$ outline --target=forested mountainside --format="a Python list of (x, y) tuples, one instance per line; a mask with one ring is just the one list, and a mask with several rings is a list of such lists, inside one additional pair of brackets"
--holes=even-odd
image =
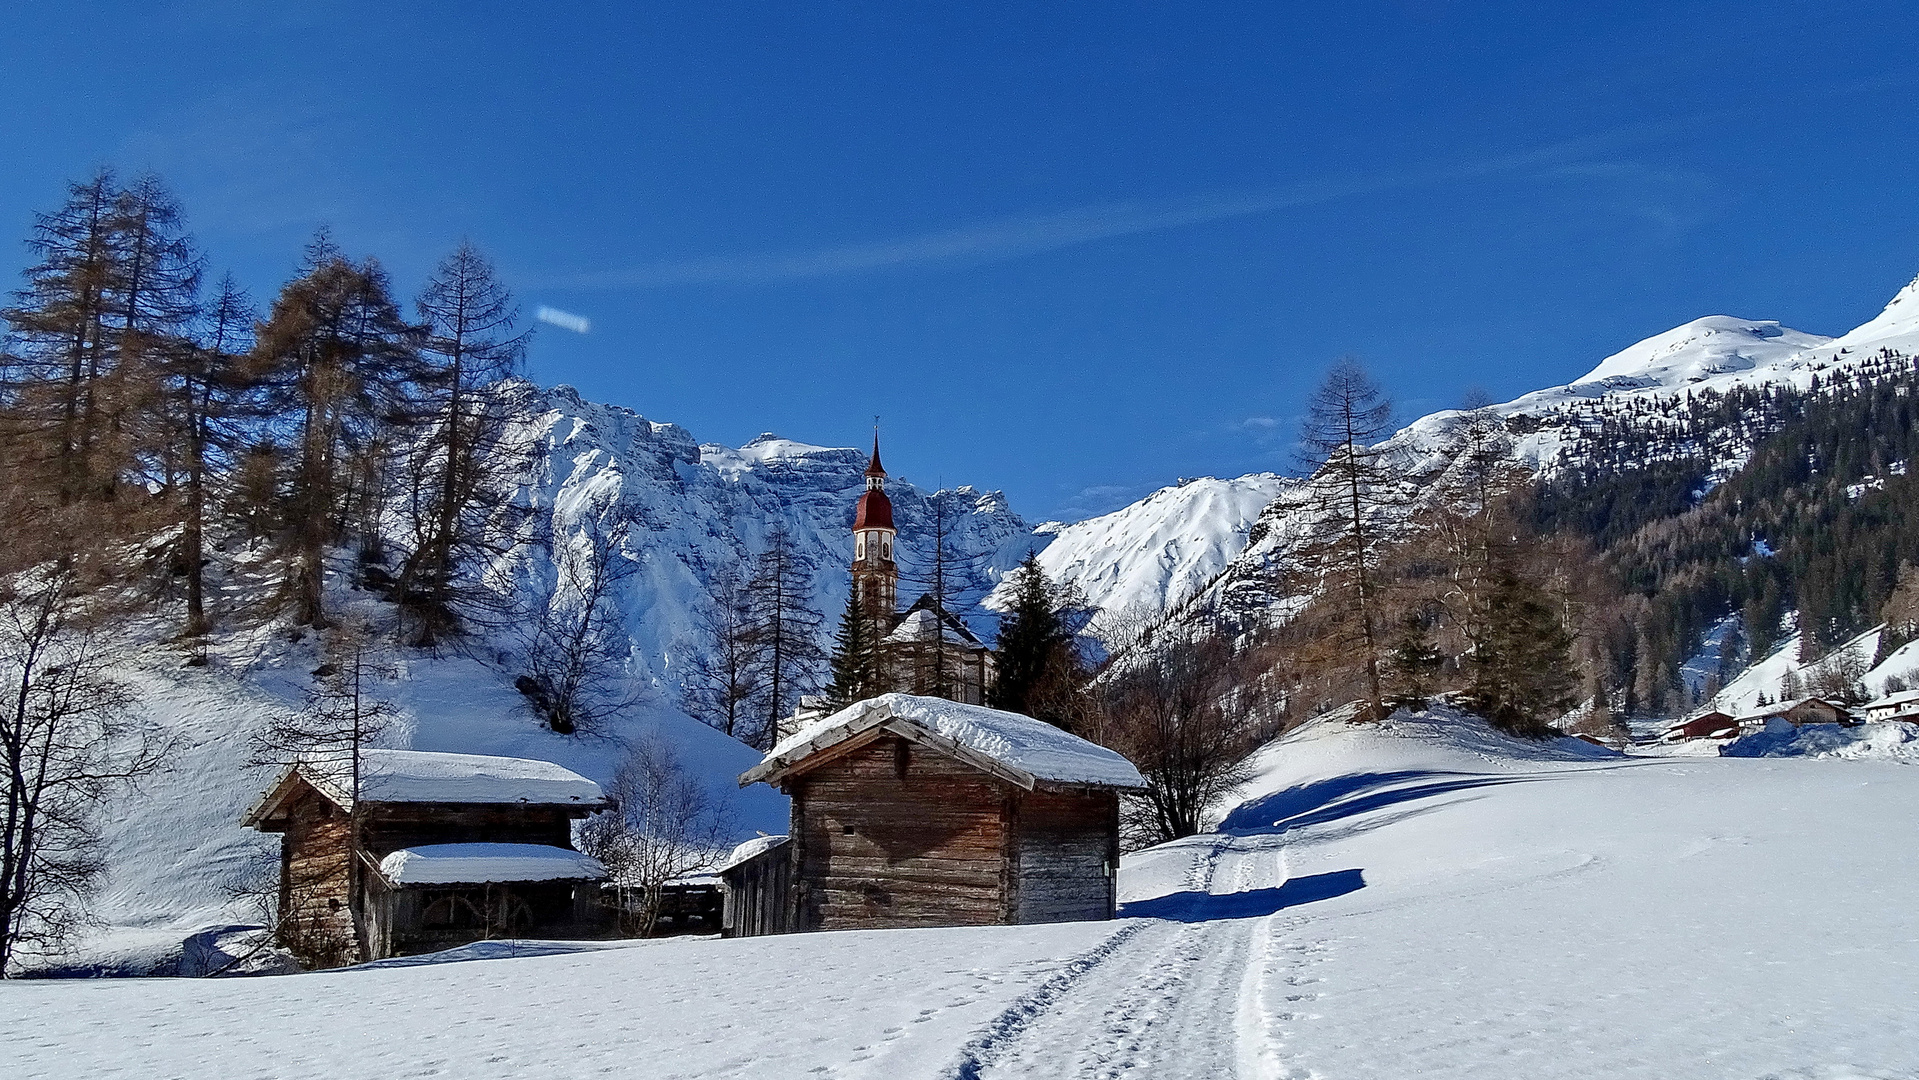
[[(1582, 482), (1550, 481), (1540, 502), (1540, 522), (1585, 532), (1598, 540), (1628, 588), (1651, 597), (1658, 619), (1672, 626), (1679, 643), (1695, 642), (1708, 626), (1729, 614), (1740, 614), (1741, 640), (1730, 648), (1740, 656), (1766, 654), (1780, 641), (1787, 614), (1792, 611), (1807, 659), (1854, 637), (1884, 619), (1904, 566), (1919, 565), (1919, 489), (1907, 469), (1919, 444), (1919, 379), (1909, 362), (1886, 362), (1836, 376), (1817, 390), (1799, 394), (1773, 390), (1762, 404), (1779, 428), (1759, 444), (1744, 466), (1704, 496), (1706, 460), (1672, 462), (1662, 468), (1626, 469)], [(1673, 497), (1689, 485), (1689, 499)]]
[[(1919, 344), (1919, 281), (1899, 292), (1878, 317), (1839, 339), (1804, 334), (1770, 323), (1711, 316), (1646, 340), (1602, 362), (1584, 379), (1501, 404), (1434, 413), (1367, 448), (1365, 563), (1387, 624), (1410, 618), (1427, 624), (1419, 635), (1456, 639), (1437, 646), (1460, 680), (1467, 652), (1458, 593), (1437, 581), (1464, 572), (1432, 552), (1463, 514), (1485, 524), (1498, 515), (1515, 544), (1551, 557), (1536, 572), (1575, 642), (1577, 699), (1666, 714), (1691, 708), (1705, 687), (1682, 688), (1680, 671), (1722, 619), (1741, 614), (1743, 633), (1715, 636), (1729, 674), (1791, 634), (1802, 611), (1807, 656), (1850, 638), (1882, 617), (1903, 565), (1916, 555), (1898, 506), (1912, 433), (1909, 399)], [(1260, 637), (1294, 622), (1293, 635), (1331, 632), (1321, 619), (1330, 582), (1325, 522), (1345, 478), (1332, 468), (1286, 486), (1243, 532), (1244, 542), (1201, 587), (1170, 599), (1173, 619)], [(1334, 657), (1300, 657), (1303, 644), (1288, 648), (1295, 679), (1308, 681)], [(1080, 560), (1040, 557), (1069, 581), (1081, 575)], [(1335, 678), (1328, 702), (1355, 688)], [(1496, 516), (1483, 508), (1490, 493), (1506, 505)], [(1100, 519), (1061, 531), (1091, 531)], [(1310, 693), (1294, 704), (1319, 707)]]

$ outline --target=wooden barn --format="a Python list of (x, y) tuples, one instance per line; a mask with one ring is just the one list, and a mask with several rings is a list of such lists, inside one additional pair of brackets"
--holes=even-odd
[(1738, 722), (1743, 732), (1762, 730), (1773, 720), (1782, 720), (1793, 725), (1816, 724), (1837, 724), (1848, 725), (1854, 722), (1849, 711), (1843, 707), (1816, 697), (1809, 697), (1775, 704), (1739, 718)]
[(1726, 713), (1714, 710), (1692, 717), (1675, 724), (1666, 730), (1662, 737), (1667, 741), (1677, 741), (1700, 738), (1730, 738), (1740, 734), (1740, 724), (1737, 719)]
[(501, 936), (593, 937), (605, 932), (597, 885), (607, 875), (597, 861), (571, 849), (571, 822), (609, 805), (597, 784), (557, 765), (537, 760), (395, 750), (363, 750), (356, 799), (352, 768), (345, 762), (311, 762), (290, 767), (247, 813), (243, 825), (282, 835), (278, 906), (281, 942), (310, 966), (321, 967), (430, 951)]
[(792, 798), (791, 837), (725, 870), (730, 933), (1037, 923), (1112, 918), (1119, 845), (1119, 796), (1146, 787), (1138, 771), (1120, 755), (1030, 717), (936, 698), (887, 693), (817, 720), (778, 745), (741, 783), (767, 782)]

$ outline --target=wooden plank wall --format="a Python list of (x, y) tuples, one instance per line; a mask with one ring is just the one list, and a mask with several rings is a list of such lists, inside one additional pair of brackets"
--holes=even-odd
[(290, 807), (282, 840), (282, 870), (279, 899), (280, 941), (309, 967), (332, 967), (358, 959), (350, 903), (351, 823), (348, 814), (308, 788)]
[(792, 929), (793, 850), (790, 841), (784, 841), (722, 874), (723, 892), (722, 936), (743, 937), (789, 933)]
[(789, 782), (798, 840), (797, 928), (803, 930), (997, 924), (1009, 920), (1005, 872), (1008, 858), (1007, 785), (948, 757), (888, 735)]
[(1118, 857), (1118, 798), (1113, 792), (1050, 791), (1045, 789), (1020, 794), (1017, 818), (1017, 921), (1022, 924), (1109, 919), (1114, 915), (1114, 870)]

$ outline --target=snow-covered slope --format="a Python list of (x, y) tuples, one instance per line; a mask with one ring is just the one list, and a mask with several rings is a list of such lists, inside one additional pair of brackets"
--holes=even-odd
[(1328, 720), (1293, 732), (1263, 755), (1238, 827), (1125, 856), (1118, 871), (1123, 918), (1109, 923), (832, 933), (627, 944), (486, 942), (438, 956), (279, 979), (0, 982), (11, 1038), (0, 1039), (0, 1075), (37, 1080), (164, 1076), (361, 1080), (431, 1072), (480, 1080), (611, 1075), (872, 1080), (1120, 1077), (1396, 1077), (1865, 1080), (1919, 1075), (1911, 1008), (1919, 929), (1914, 861), (1887, 855), (1912, 846), (1919, 796), (1910, 766), (1886, 762), (1802, 759), (1638, 761), (1507, 740), (1469, 718), (1429, 712), (1374, 726)]
[[(1759, 658), (1722, 689), (1705, 706), (1736, 716), (1747, 715), (1757, 710), (1761, 699), (1774, 703), (1799, 697), (1817, 695), (1825, 671), (1841, 667), (1857, 674), (1859, 684), (1871, 698), (1889, 693), (1892, 679), (1909, 686), (1919, 681), (1919, 642), (1908, 642), (1880, 657), (1883, 626), (1876, 626), (1825, 653), (1817, 662), (1800, 661), (1800, 637), (1794, 634), (1764, 658)], [(1797, 683), (1797, 691), (1786, 685), (1789, 677)]]
[(1831, 339), (1784, 328), (1776, 322), (1757, 322), (1725, 316), (1708, 316), (1644, 340), (1604, 360), (1575, 384), (1601, 383), (1613, 387), (1662, 385), (1674, 386), (1732, 372), (1746, 371), (1775, 364), (1801, 351), (1827, 344)]
[[(1705, 457), (1710, 475), (1721, 479), (1742, 465), (1766, 430), (1755, 426), (1718, 426), (1705, 431), (1685, 421), (1693, 398), (1743, 387), (1782, 386), (1804, 391), (1844, 370), (1864, 374), (1908, 364), (1919, 352), (1919, 279), (1900, 291), (1879, 316), (1839, 339), (1787, 329), (1775, 323), (1712, 315), (1639, 342), (1601, 361), (1587, 376), (1570, 384), (1539, 390), (1491, 407), (1509, 458), (1545, 475), (1614, 459), (1618, 446), (1600, 442), (1602, 431), (1633, 430), (1643, 460)], [(1272, 618), (1296, 601), (1285, 575), (1294, 546), (1305, 533), (1310, 480), (1282, 488), (1252, 526), (1249, 541), (1200, 593), (1198, 608), (1244, 619)], [(1382, 444), (1404, 463), (1409, 476), (1407, 505), (1417, 507), (1458, 458), (1462, 411), (1445, 409), (1414, 420)]]
[[(708, 583), (727, 567), (748, 569), (776, 524), (788, 530), (800, 563), (812, 576), (812, 607), (824, 616), (836, 615), (845, 601), (853, 552), (850, 524), (867, 457), (860, 449), (817, 446), (766, 434), (737, 449), (698, 442), (679, 426), (651, 421), (628, 409), (585, 401), (568, 386), (545, 390), (521, 381), (507, 390), (519, 420), (507, 441), (530, 448), (513, 501), (540, 518), (559, 546), (575, 541), (585, 530), (629, 522), (626, 550), (640, 567), (618, 598), (632, 643), (630, 676), (670, 698), (677, 692), (679, 669), (699, 646), (696, 617), (709, 607)], [(953, 520), (949, 539), (964, 592), (977, 599), (1026, 553), (1031, 531), (998, 493), (965, 487), (934, 494), (896, 477), (888, 485), (901, 534), (902, 600), (913, 598), (912, 575), (927, 564), (932, 499), (944, 499)], [(550, 586), (555, 572), (546, 551), (522, 547), (502, 569), (526, 593)], [(977, 627), (990, 639), (992, 619)]]
[[(1253, 521), (1292, 481), (1271, 473), (1256, 473), (1232, 479), (1200, 478), (1182, 480), (1116, 512), (1072, 524), (1047, 523), (1035, 531), (1046, 544), (1037, 557), (1050, 580), (1074, 586), (1091, 605), (1113, 616), (1136, 612), (1152, 615), (1176, 606), (1200, 590), (1244, 548)], [(1008, 601), (1004, 585), (986, 600), (989, 606), (1000, 607)]]

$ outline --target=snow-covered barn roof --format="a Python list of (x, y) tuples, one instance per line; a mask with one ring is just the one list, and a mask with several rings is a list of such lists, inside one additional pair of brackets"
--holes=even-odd
[(1848, 710), (1825, 699), (1817, 697), (1806, 697), (1762, 707), (1756, 711), (1737, 718), (1742, 722), (1756, 721), (1776, 716), (1782, 716), (1806, 705), (1822, 706), (1844, 715)]
[(460, 884), (578, 880), (604, 880), (608, 874), (598, 860), (581, 852), (555, 846), (513, 843), (451, 843), (400, 849), (385, 856), (380, 863), (380, 873), (395, 885)]
[[(609, 804), (599, 784), (552, 762), (533, 759), (389, 749), (367, 749), (360, 752), (360, 798), (367, 803), (504, 804), (571, 807), (591, 812)], [(331, 759), (305, 761), (288, 768), (247, 814), (243, 824), (256, 827), (269, 818), (302, 781), (345, 810), (353, 808), (351, 760)]]
[(891, 693), (855, 704), (809, 724), (774, 747), (760, 764), (740, 776), (741, 787), (756, 782), (774, 783), (817, 755), (871, 732), (888, 732), (939, 751), (1029, 790), (1041, 784), (1106, 788), (1128, 791), (1145, 790), (1146, 783), (1134, 765), (1117, 752), (1081, 739), (1047, 723), (1023, 715), (937, 698)]
[(1919, 690), (1908, 690), (1902, 692), (1891, 694), (1871, 702), (1863, 707), (1869, 710), (1897, 709), (1913, 705), (1919, 705)]

